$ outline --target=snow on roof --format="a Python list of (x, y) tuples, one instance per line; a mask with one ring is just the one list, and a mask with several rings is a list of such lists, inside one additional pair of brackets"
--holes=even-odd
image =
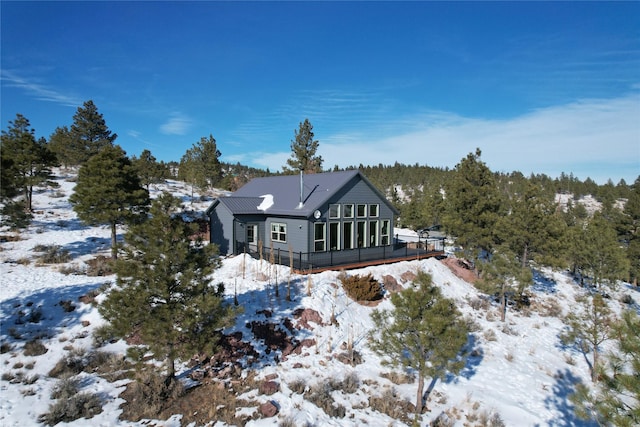
[(261, 196), (259, 196), (263, 199), (262, 201), (257, 207), (258, 210), (266, 211), (268, 209), (274, 204), (274, 196), (271, 194), (266, 194)]

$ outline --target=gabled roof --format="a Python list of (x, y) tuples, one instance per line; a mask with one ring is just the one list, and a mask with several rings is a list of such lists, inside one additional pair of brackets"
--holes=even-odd
[[(229, 196), (217, 199), (207, 211), (213, 209), (217, 203), (222, 203), (226, 206), (235, 214), (262, 214), (309, 217), (317, 209), (321, 208), (326, 202), (330, 198), (353, 179), (359, 177), (370, 186), (383, 201), (389, 203), (383, 195), (357, 170), (342, 171), (303, 175), (302, 195), (303, 203), (300, 207), (300, 175), (281, 175), (254, 179)], [(266, 200), (264, 196), (272, 196), (272, 201), (267, 197), (267, 203), (262, 202)], [(269, 206), (265, 209), (258, 209), (265, 206)], [(395, 213), (395, 208), (389, 204)]]

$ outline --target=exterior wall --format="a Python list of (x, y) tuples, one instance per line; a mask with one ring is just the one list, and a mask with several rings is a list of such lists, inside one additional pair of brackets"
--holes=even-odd
[(309, 228), (309, 223), (306, 219), (300, 218), (276, 217), (268, 217), (265, 222), (265, 250), (268, 250), (271, 246), (272, 241), (271, 236), (271, 226), (275, 223), (286, 225), (286, 242), (273, 241), (273, 248), (283, 251), (289, 251), (289, 246), (295, 252), (304, 252), (308, 251)]
[(232, 254), (234, 250), (234, 239), (233, 232), (234, 218), (231, 212), (222, 204), (218, 204), (209, 214), (210, 221), (210, 239), (211, 243), (217, 244), (219, 248), (219, 253), (222, 255)]

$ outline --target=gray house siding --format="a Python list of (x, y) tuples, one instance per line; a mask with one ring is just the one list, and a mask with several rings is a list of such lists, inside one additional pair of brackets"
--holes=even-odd
[(233, 230), (234, 216), (223, 204), (217, 204), (215, 208), (209, 211), (210, 223), (210, 239), (211, 243), (217, 244), (219, 249), (220, 254), (224, 255), (233, 253), (234, 247), (234, 239)]
[[(270, 248), (273, 242), (273, 249), (278, 249), (282, 251), (289, 251), (289, 246), (295, 252), (304, 252), (308, 251), (309, 223), (306, 219), (302, 218), (270, 217), (265, 220), (266, 238), (265, 236), (266, 247)], [(272, 224), (282, 224), (286, 225), (286, 241), (272, 241), (271, 236)]]

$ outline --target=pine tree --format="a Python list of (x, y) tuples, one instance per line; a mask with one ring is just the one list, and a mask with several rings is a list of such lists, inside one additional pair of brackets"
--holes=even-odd
[(291, 141), (291, 158), (287, 159), (287, 165), (283, 167), (283, 171), (288, 174), (293, 174), (301, 172), (309, 174), (322, 172), (322, 166), (323, 160), (321, 156), (317, 156), (316, 153), (319, 145), (319, 141), (314, 139), (313, 127), (308, 118), (299, 124), (299, 130), (294, 130), (295, 139)]
[(596, 292), (592, 294), (590, 293), (577, 300), (579, 301), (581, 308), (577, 311), (572, 312), (567, 318), (567, 322), (568, 330), (563, 333), (561, 337), (562, 341), (567, 344), (577, 344), (579, 349), (585, 354), (591, 352), (592, 356), (590, 369), (593, 383), (597, 381), (597, 374), (600, 368), (600, 348), (603, 343), (613, 338), (613, 328), (615, 320), (606, 300), (601, 294)]
[(506, 315), (507, 303), (510, 297), (521, 299), (526, 289), (533, 282), (533, 277), (531, 269), (527, 267), (522, 267), (513, 253), (507, 247), (501, 247), (496, 249), (483, 263), (483, 277), (475, 284), (479, 289), (490, 295), (497, 295), (500, 302), (500, 316), (503, 323), (506, 319)]
[(597, 212), (588, 222), (577, 242), (578, 260), (578, 268), (581, 274), (589, 278), (594, 286), (600, 288), (604, 285), (614, 287), (617, 280), (628, 278), (629, 263), (624, 250), (618, 240), (616, 232), (611, 223)]
[[(16, 119), (9, 122), (9, 127), (7, 131), (2, 131), (0, 142), (1, 146), (0, 154), (2, 158), (2, 195), (8, 202), (3, 209), (3, 214), (8, 215), (10, 224), (21, 224), (25, 217), (19, 213), (20, 206), (28, 213), (32, 212), (33, 187), (49, 181), (52, 177), (51, 168), (57, 164), (56, 156), (50, 151), (44, 138), (36, 139), (34, 129), (30, 128), (29, 120), (20, 114), (17, 114)], [(12, 200), (17, 194), (21, 194), (23, 199), (17, 202)]]
[(213, 188), (221, 182), (222, 178), (222, 167), (219, 158), (222, 154), (217, 148), (216, 141), (211, 134), (208, 138), (202, 137), (200, 141), (192, 146), (183, 156), (180, 162), (179, 177), (184, 180), (204, 191), (208, 189)]
[(204, 245), (201, 239), (191, 243), (190, 238), (196, 228), (182, 220), (179, 214), (180, 200), (165, 192), (152, 203), (149, 220), (131, 226), (125, 236), (124, 255), (119, 258), (115, 265), (118, 287), (113, 289), (99, 308), (100, 312), (109, 323), (117, 337), (126, 337), (135, 333), (140, 337), (145, 347), (151, 350), (157, 359), (166, 360), (168, 379), (173, 380), (175, 376), (175, 361), (179, 358), (186, 358), (201, 352), (213, 352), (216, 344), (216, 332), (228, 324), (232, 317), (232, 308), (224, 303), (224, 286), (210, 286), (211, 275), (220, 263), (215, 245)]
[(61, 127), (57, 127), (51, 135), (49, 139), (49, 148), (55, 153), (58, 160), (65, 168), (76, 164), (75, 156), (73, 150), (72, 138), (69, 130), (67, 126), (63, 126)]
[(90, 100), (84, 103), (83, 106), (78, 108), (76, 113), (73, 117), (73, 123), (69, 131), (71, 147), (69, 161), (75, 165), (82, 165), (90, 158), (99, 152), (105, 147), (112, 146), (118, 134), (112, 134), (108, 128), (102, 114), (98, 112), (97, 106)]
[(502, 214), (502, 198), (493, 174), (484, 162), (480, 160), (481, 152), (478, 148), (474, 154), (468, 154), (455, 168), (453, 174), (446, 187), (446, 193), (445, 197), (446, 211), (443, 217), (443, 225), (456, 239), (456, 243), (462, 247), (469, 257), (477, 261), (483, 253), (490, 253), (496, 240), (495, 229), (498, 220)]
[(106, 146), (99, 153), (92, 157), (80, 168), (74, 193), (70, 197), (70, 202), (81, 220), (89, 224), (108, 224), (111, 229), (111, 247), (113, 260), (117, 258), (117, 250), (116, 229), (117, 225), (133, 221), (140, 218), (147, 210), (149, 202), (149, 192), (142, 187), (137, 172), (120, 146)]
[(546, 194), (540, 186), (529, 181), (525, 185), (523, 192), (513, 196), (510, 202), (510, 211), (507, 215), (501, 216), (496, 225), (496, 233), (501, 241), (506, 243), (519, 259), (522, 268), (527, 268), (532, 260), (542, 261), (545, 265), (558, 264), (558, 253), (561, 249), (560, 243), (564, 235), (566, 227), (560, 216), (556, 212), (556, 206), (552, 197)]
[(371, 348), (385, 359), (382, 363), (413, 370), (418, 374), (418, 387), (416, 401), (416, 417), (422, 412), (425, 399), (424, 392), (424, 379), (430, 376), (434, 381), (442, 377), (448, 372), (455, 374), (461, 370), (465, 363), (460, 354), (468, 339), (468, 331), (453, 301), (443, 297), (439, 289), (432, 284), (430, 275), (424, 272), (419, 272), (414, 282), (414, 286), (390, 296), (395, 309), (386, 311), (374, 310), (371, 315), (375, 328), (371, 335)]
[(626, 252), (630, 265), (630, 281), (637, 286), (640, 275), (640, 175), (631, 187), (631, 190), (624, 208), (621, 227), (622, 231), (621, 235), (622, 239), (626, 244)]
[(161, 182), (169, 176), (165, 166), (157, 162), (157, 161), (150, 151), (145, 149), (142, 152), (139, 158), (133, 157), (132, 163), (136, 169), (142, 185), (148, 190), (149, 190), (150, 185)]

